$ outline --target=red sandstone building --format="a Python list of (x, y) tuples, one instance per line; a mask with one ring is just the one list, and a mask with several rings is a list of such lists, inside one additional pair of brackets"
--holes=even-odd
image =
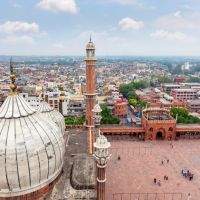
[(148, 140), (164, 139), (167, 140), (174, 140), (176, 136), (176, 120), (170, 115), (169, 110), (164, 109), (152, 108), (148, 108), (143, 111), (142, 122), (143, 128), (144, 126), (145, 135), (145, 139)]
[[(182, 100), (176, 99), (174, 97), (170, 96), (169, 95), (165, 93), (161, 93), (160, 91), (153, 88), (146, 88), (148, 89), (141, 90), (137, 90), (136, 93), (137, 95), (139, 100), (145, 100), (148, 104), (149, 107), (162, 108), (180, 107), (186, 107), (186, 102)], [(157, 92), (158, 91), (160, 92)]]
[(122, 117), (126, 117), (127, 115), (127, 106), (128, 104), (126, 100), (122, 98), (120, 99), (118, 99), (114, 104), (114, 114), (119, 117), (121, 118)]
[(185, 78), (183, 77), (177, 76), (174, 78), (174, 82), (177, 83), (184, 83), (185, 82)]

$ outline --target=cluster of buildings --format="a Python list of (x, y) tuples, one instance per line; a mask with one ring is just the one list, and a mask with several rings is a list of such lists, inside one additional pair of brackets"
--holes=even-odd
[[(16, 56), (15, 61), (15, 72), (17, 76), (18, 91), (34, 108), (38, 108), (42, 93), (45, 97), (45, 101), (58, 110), (63, 113), (64, 116), (74, 116), (83, 115), (85, 112), (85, 108), (86, 78), (86, 71), (85, 62), (83, 62), (83, 58), (77, 59), (60, 58), (56, 60), (55, 58), (40, 58), (39, 62), (33, 59), (29, 62), (24, 59), (20, 60)], [(125, 115), (124, 107), (126, 103), (124, 99), (122, 99), (117, 93), (117, 98), (113, 96), (114, 92), (119, 88), (120, 84), (129, 82), (135, 79), (139, 80), (144, 78), (149, 81), (151, 73), (161, 75), (166, 74), (165, 70), (159, 68), (160, 64), (150, 63), (146, 63), (139, 61), (135, 61), (120, 59), (119, 60), (110, 58), (109, 60), (105, 59), (99, 59), (96, 68), (96, 91), (98, 95), (98, 101), (101, 103), (107, 103), (113, 112), (116, 112), (116, 115), (121, 116)], [(9, 86), (10, 82), (9, 78), (9, 71), (8, 60), (6, 61), (1, 61), (0, 86), (0, 105), (3, 103), (9, 91)]]
[(40, 102), (38, 109), (38, 111), (29, 105), (22, 96), (18, 95), (16, 91), (17, 87), (15, 83), (15, 76), (12, 63), (10, 64), (10, 76), (11, 82), (10, 87), (11, 91), (0, 108), (0, 125), (1, 129), (0, 134), (0, 168), (1, 172), (0, 181), (0, 200), (23, 199), (28, 199), (32, 200), (39, 199), (45, 199), (48, 194), (52, 191), (54, 186), (57, 182), (62, 173), (67, 135), (65, 128), (64, 117), (57, 111), (45, 102)]
[(191, 112), (193, 112), (200, 113), (200, 83), (181, 83), (177, 84), (162, 84), (160, 87), (156, 88), (148, 88), (140, 90), (136, 90), (136, 93), (139, 99), (145, 100), (149, 105), (149, 107), (172, 108), (170, 107), (182, 107), (186, 108)]

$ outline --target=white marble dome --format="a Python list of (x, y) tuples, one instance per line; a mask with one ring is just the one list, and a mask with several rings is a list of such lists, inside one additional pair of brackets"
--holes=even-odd
[(56, 179), (61, 172), (63, 164), (63, 158), (65, 149), (63, 137), (61, 137), (60, 129), (53, 123), (49, 122), (31, 107), (28, 104), (23, 98), (17, 95), (9, 95), (0, 108), (0, 185), (0, 197), (11, 197), (25, 195), (36, 191), (47, 185)]
[(60, 129), (63, 135), (65, 134), (65, 121), (63, 116), (60, 112), (56, 110), (52, 107), (46, 102), (41, 102), (39, 107), (38, 110), (46, 119), (49, 119), (56, 123), (57, 125)]

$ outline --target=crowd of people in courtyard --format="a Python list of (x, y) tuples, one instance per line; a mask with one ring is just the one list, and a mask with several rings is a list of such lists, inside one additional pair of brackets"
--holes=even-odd
[(183, 169), (182, 169), (181, 173), (183, 177), (188, 178), (189, 181), (193, 180), (194, 174), (192, 174), (189, 170)]

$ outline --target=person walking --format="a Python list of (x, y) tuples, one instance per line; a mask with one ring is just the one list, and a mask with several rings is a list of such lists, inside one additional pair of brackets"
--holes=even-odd
[(192, 197), (190, 193), (188, 193), (188, 195), (187, 200), (192, 200)]

